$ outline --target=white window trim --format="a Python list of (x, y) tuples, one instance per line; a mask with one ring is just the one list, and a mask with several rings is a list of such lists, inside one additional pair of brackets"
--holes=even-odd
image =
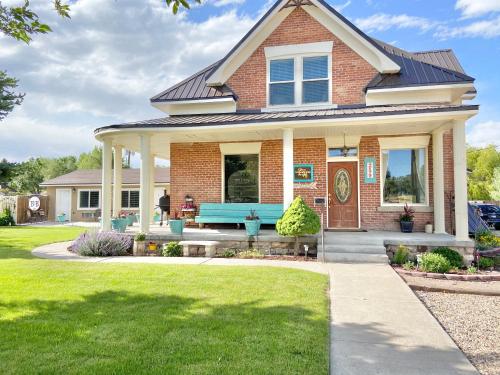
[[(123, 209), (132, 210), (139, 210), (140, 208), (140, 196), (139, 199), (139, 207), (130, 207), (130, 192), (133, 191), (140, 192), (140, 189), (134, 188), (130, 188), (132, 189), (122, 189), (121, 191), (122, 193), (126, 191), (128, 191), (129, 192), (128, 205), (127, 207), (123, 206), (122, 207)], [(121, 199), (121, 196), (120, 197)]]
[[(86, 211), (100, 209), (101, 207), (101, 190), (99, 189), (78, 189), (77, 194), (77, 210), (80, 211)], [(98, 206), (96, 207), (81, 207), (80, 200), (80, 192), (82, 192), (83, 191), (88, 191), (89, 193), (89, 205), (90, 203), (90, 192), (98, 192)]]
[[(266, 63), (266, 106), (265, 111), (279, 110), (317, 109), (337, 107), (332, 102), (332, 56), (333, 42), (321, 42), (315, 43), (270, 47), (265, 47)], [(303, 70), (303, 57), (319, 57), (327, 56), (328, 60), (328, 102), (322, 102), (302, 104), (302, 98)], [(270, 105), (270, 61), (278, 59), (294, 59), (294, 104), (278, 105)], [(283, 81), (283, 83), (289, 83), (293, 81)], [(315, 81), (316, 80), (305, 80), (307, 81)]]
[(261, 177), (262, 164), (261, 151), (261, 142), (247, 142), (243, 143), (223, 143), (219, 144), (220, 149), (221, 153), (221, 203), (225, 203), (225, 155), (242, 155), (257, 154), (259, 167), (258, 174), (258, 202), (256, 203), (261, 203), (262, 182)]
[(384, 180), (382, 164), (383, 151), (407, 149), (424, 149), (425, 158), (424, 162), (425, 166), (425, 203), (414, 203), (408, 204), (409, 206), (422, 207), (429, 207), (429, 146), (430, 136), (423, 136), (395, 137), (382, 138), (378, 138), (380, 147), (379, 152), (379, 168), (380, 190), (380, 197), (381, 207), (404, 207), (406, 203), (384, 203)]

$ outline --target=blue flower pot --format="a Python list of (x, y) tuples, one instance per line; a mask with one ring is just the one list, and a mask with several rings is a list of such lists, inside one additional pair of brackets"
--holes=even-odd
[(400, 228), (402, 233), (412, 233), (413, 229), (414, 222), (413, 221), (407, 222), (409, 221), (400, 221)]
[(250, 236), (257, 236), (259, 232), (260, 228), (261, 222), (260, 220), (244, 220), (245, 227), (247, 235)]
[(184, 227), (184, 223), (185, 224), (183, 219), (171, 219), (169, 222), (171, 233), (176, 234), (182, 235)]
[(57, 222), (58, 222), (62, 223), (66, 221), (66, 215), (64, 214), (60, 214), (62, 215), (57, 215)]
[(127, 215), (126, 220), (127, 220), (127, 224), (128, 226), (132, 226), (135, 221), (135, 215)]
[(125, 232), (127, 225), (128, 222), (126, 218), (119, 218), (115, 219), (112, 219), (111, 222), (113, 231), (114, 230), (121, 233)]

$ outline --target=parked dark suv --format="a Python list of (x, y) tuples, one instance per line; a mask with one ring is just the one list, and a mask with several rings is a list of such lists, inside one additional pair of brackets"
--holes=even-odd
[(483, 220), (487, 223), (490, 228), (500, 229), (500, 209), (498, 206), (491, 204), (476, 204), (476, 206), (479, 210), (479, 214)]

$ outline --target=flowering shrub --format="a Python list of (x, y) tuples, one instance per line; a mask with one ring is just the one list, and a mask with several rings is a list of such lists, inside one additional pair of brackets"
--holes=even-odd
[(128, 236), (121, 235), (115, 232), (97, 232), (87, 233), (87, 232), (81, 235), (74, 242), (72, 246), (72, 250), (80, 255), (87, 256), (108, 256), (127, 255), (132, 245), (132, 239)]
[(493, 248), (500, 247), (500, 237), (497, 237), (494, 233), (489, 230), (482, 230), (484, 231), (479, 231), (475, 233), (476, 246), (479, 250), (483, 250)]

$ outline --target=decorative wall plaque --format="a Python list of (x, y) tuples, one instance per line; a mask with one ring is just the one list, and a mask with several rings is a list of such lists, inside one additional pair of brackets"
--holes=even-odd
[(310, 182), (314, 182), (314, 168), (313, 164), (295, 164), (294, 167), (294, 183)]

